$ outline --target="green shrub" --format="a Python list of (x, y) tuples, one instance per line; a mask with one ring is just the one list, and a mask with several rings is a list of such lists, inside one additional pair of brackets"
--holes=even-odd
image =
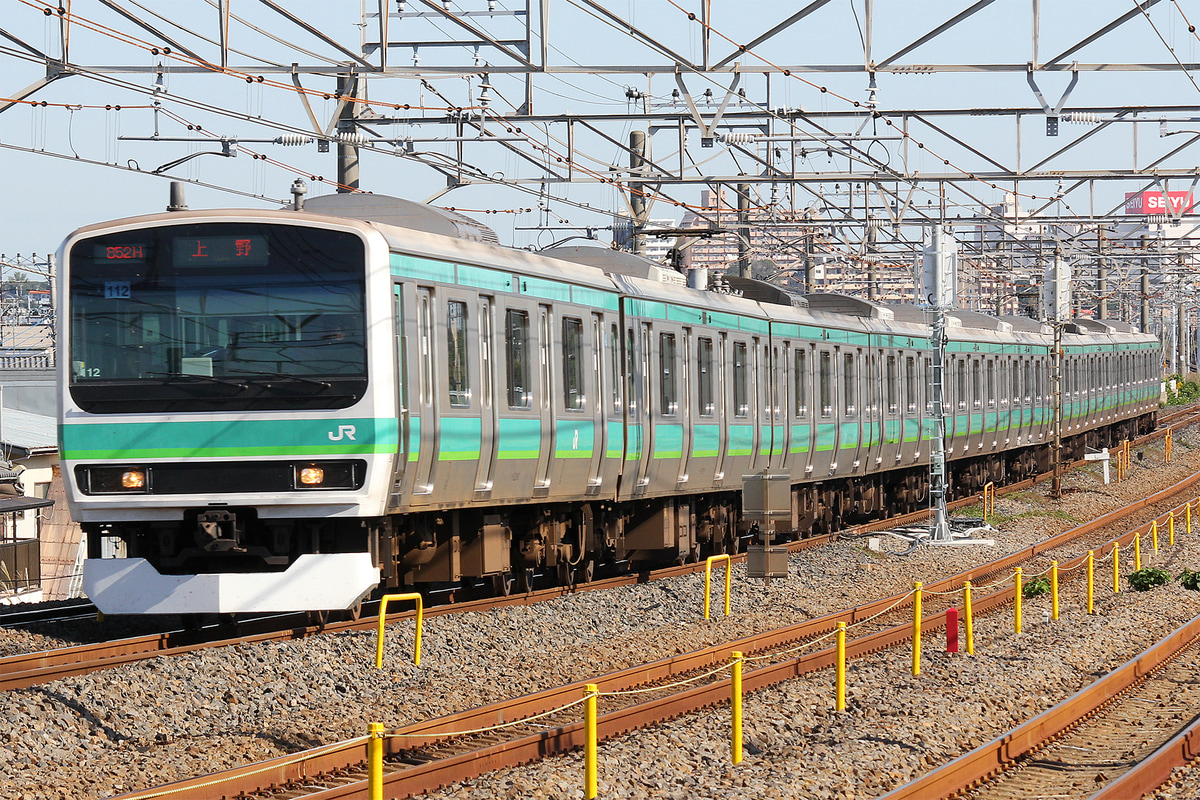
[(1195, 591), (1200, 589), (1200, 572), (1184, 569), (1177, 578), (1184, 588)]
[(1047, 593), (1051, 591), (1051, 583), (1047, 576), (1041, 575), (1024, 584), (1022, 588), (1022, 593), (1025, 598), (1033, 598)]
[(1137, 591), (1146, 591), (1154, 587), (1166, 584), (1171, 580), (1170, 572), (1162, 569), (1147, 567), (1130, 573), (1127, 577), (1130, 586)]
[[(1200, 386), (1194, 381), (1184, 380), (1181, 374), (1177, 373), (1166, 378), (1167, 397), (1165, 405), (1178, 405), (1188, 403), (1200, 396)], [(1176, 391), (1171, 391), (1170, 380), (1176, 381)]]

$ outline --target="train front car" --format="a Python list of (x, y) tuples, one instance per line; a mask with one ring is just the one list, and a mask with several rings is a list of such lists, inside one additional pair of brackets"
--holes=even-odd
[(88, 537), (83, 589), (105, 614), (228, 613), (351, 608), (379, 583), (369, 521), (383, 515), (398, 442), (394, 383), (395, 351), (384, 239), (363, 223), (289, 212), (251, 211), (185, 211), (129, 219), (80, 229), (63, 244), (59, 331), (60, 447), (68, 504)]

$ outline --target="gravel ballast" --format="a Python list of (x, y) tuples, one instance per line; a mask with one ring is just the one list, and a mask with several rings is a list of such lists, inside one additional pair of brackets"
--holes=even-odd
[[(394, 727), (723, 642), (843, 609), (998, 558), (1182, 479), (1200, 468), (1200, 439), (1193, 433), (1175, 435), (1175, 461), (1163, 466), (1161, 443), (1143, 448), (1145, 461), (1125, 483), (1102, 486), (1098, 465), (1065, 476), (1066, 497), (1049, 502), (1042, 487), (998, 500), (997, 513), (1007, 519), (994, 534), (995, 547), (921, 547), (905, 557), (905, 544), (883, 536), (883, 553), (869, 551), (866, 539), (847, 539), (791, 557), (788, 579), (745, 580), (743, 566), (735, 567), (732, 614), (721, 618), (719, 589), (714, 595), (714, 620), (702, 619), (703, 574), (567, 597), (546, 604), (426, 619), (420, 668), (411, 663), (414, 629), (411, 620), (388, 626), (386, 671), (374, 670), (375, 634), (360, 631), (168, 656), (7, 694), (0, 731), (0, 797), (21, 799), (105, 797), (362, 735), (371, 720)], [(1145, 593), (1113, 593), (1102, 567), (1097, 574), (1097, 614), (1084, 614), (1080, 582), (1064, 584), (1061, 620), (1043, 623), (1048, 597), (1026, 600), (1024, 631), (1013, 634), (1011, 609), (976, 620), (976, 655), (945, 654), (943, 635), (925, 636), (921, 676), (910, 675), (911, 650), (897, 647), (849, 665), (846, 712), (833, 712), (833, 674), (827, 671), (746, 696), (745, 703), (746, 760), (736, 768), (729, 763), (729, 713), (727, 705), (599, 745), (601, 795), (632, 798), (695, 797), (868, 798), (877, 796), (1021, 723), (1129, 659), (1200, 612), (1200, 595), (1174, 583)], [(480, 778), (430, 795), (441, 798), (573, 798), (582, 796), (582, 756), (574, 754)], [(1163, 550), (1152, 563), (1170, 570), (1200, 569), (1199, 526), (1189, 540), (1180, 529), (1175, 550)], [(21, 632), (0, 630), (0, 653), (55, 645)]]

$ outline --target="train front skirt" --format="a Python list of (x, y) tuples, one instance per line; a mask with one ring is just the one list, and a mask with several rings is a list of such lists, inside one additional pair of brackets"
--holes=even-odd
[(369, 553), (302, 554), (285, 572), (272, 572), (163, 575), (143, 558), (89, 559), (84, 563), (83, 586), (87, 596), (104, 614), (224, 614), (346, 609), (357, 603), (378, 585), (381, 576)]

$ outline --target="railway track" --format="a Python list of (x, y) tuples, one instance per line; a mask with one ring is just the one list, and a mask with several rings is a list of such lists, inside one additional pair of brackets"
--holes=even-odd
[[(362, 619), (319, 625), (309, 624), (304, 615), (280, 615), (238, 623), (218, 625), (199, 630), (173, 631), (0, 658), (0, 691), (30, 687), (73, 675), (79, 675), (165, 655), (178, 655), (206, 648), (258, 642), (297, 639), (326, 632), (373, 629), (378, 605), (365, 605)], [(677, 566), (601, 579), (568, 587), (555, 587), (507, 597), (489, 597), (425, 609), (426, 617), (469, 610), (482, 612), (493, 608), (549, 601), (575, 591), (600, 590), (704, 571), (704, 563)], [(928, 519), (929, 510), (921, 511), (851, 527), (832, 535), (814, 537), (786, 544), (790, 552), (821, 546), (838, 537), (860, 535), (869, 532), (914, 525)], [(1167, 430), (1178, 430), (1195, 423), (1200, 416), (1200, 404), (1174, 413), (1155, 431), (1137, 440), (1136, 444), (1143, 445), (1165, 435)], [(1000, 495), (1024, 490), (1051, 477), (1048, 473), (998, 489)], [(976, 495), (949, 502), (951, 510), (970, 506), (978, 502)], [(411, 618), (415, 613), (408, 611), (389, 616), (390, 621)], [(742, 563), (746, 556), (742, 553), (731, 556), (732, 563)]]
[(33, 609), (23, 609), (19, 606), (12, 606), (0, 612), (0, 627), (21, 627), (38, 624), (75, 621), (93, 617), (98, 613), (95, 605), (87, 601), (80, 601), (61, 604), (49, 607), (41, 607)]
[[(841, 621), (866, 631), (845, 644), (848, 660), (908, 641), (912, 633), (911, 611), (905, 611), (910, 595), (898, 595), (815, 619), (725, 644), (390, 731), (382, 743), (386, 754), (384, 796), (404, 797), (474, 777), (482, 773), (569, 751), (583, 744), (584, 731), (579, 704), (589, 683), (596, 686), (601, 696), (597, 731), (602, 740), (728, 701), (731, 680), (725, 675), (731, 652), (738, 651), (754, 661), (741, 676), (744, 691), (762, 688), (833, 665), (836, 656), (827, 636)], [(150, 797), (174, 799), (229, 797), (280, 798), (367, 798), (365, 737), (121, 797), (127, 800)], [(1091, 535), (1129, 511), (1123, 509), (1020, 552), (926, 586), (931, 593), (955, 591), (966, 581), (1009, 571), (1015, 565)], [(976, 597), (972, 607), (979, 616), (1013, 603), (1013, 585)], [(1196, 484), (1200, 474), (1135, 504), (1147, 507)], [(933, 631), (946, 625), (944, 610), (922, 617), (921, 631)], [(1117, 539), (1125, 545), (1142, 532), (1134, 530)], [(706, 674), (704, 683), (679, 685)], [(1085, 555), (1064, 565), (1064, 570), (1084, 560)]]
[(1129, 800), (1155, 788), (1194, 751), (1200, 727), (1195, 711), (1200, 700), (1200, 618), (1196, 618), (1118, 669), (1026, 723), (885, 796), (882, 800), (1023, 800), (1034, 797), (1088, 800)]

